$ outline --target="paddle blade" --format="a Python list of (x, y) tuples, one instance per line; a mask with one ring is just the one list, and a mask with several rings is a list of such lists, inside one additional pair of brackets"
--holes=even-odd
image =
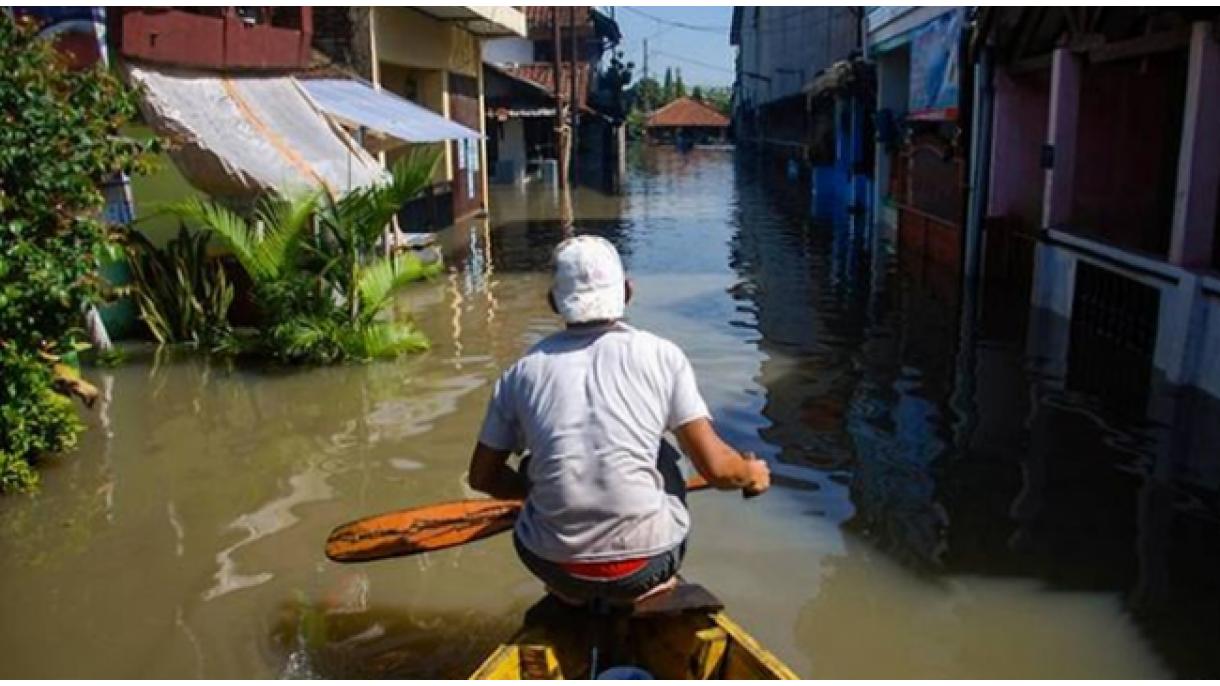
[(359, 520), (335, 528), (328, 538), (325, 551), (328, 558), (337, 562), (360, 562), (445, 549), (478, 540), (512, 528), (522, 508), (520, 500), (467, 500), (401, 510)]

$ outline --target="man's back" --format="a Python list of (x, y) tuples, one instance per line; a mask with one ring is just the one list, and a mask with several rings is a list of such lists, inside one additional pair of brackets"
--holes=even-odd
[(531, 487), (527, 506), (517, 525), (518, 538), (538, 556), (557, 562), (617, 560), (648, 557), (673, 548), (683, 540), (689, 528), (689, 516), (679, 499), (664, 492), (663, 479), (657, 468), (657, 454), (664, 432), (708, 414), (685, 354), (669, 341), (620, 323), (588, 328), (573, 328), (543, 339), (499, 379), (479, 441), (503, 450), (528, 448), (532, 455), (527, 472)]

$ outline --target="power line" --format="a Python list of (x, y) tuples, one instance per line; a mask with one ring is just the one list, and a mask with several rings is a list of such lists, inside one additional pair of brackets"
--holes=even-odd
[(623, 9), (651, 20), (658, 23), (693, 31), (698, 31), (716, 33), (726, 33), (730, 27), (726, 26), (698, 25), (666, 19), (635, 8), (626, 6), (621, 9)]
[(650, 52), (654, 55), (659, 55), (667, 57), (671, 59), (679, 61), (725, 73), (734, 74), (735, 70), (692, 59), (688, 57), (677, 55), (653, 48)]

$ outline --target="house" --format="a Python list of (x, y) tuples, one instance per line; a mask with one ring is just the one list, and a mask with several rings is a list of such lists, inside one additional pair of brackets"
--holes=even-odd
[(129, 78), (144, 87), (143, 108), (146, 120), (172, 141), (171, 155), (190, 184), (212, 195), (246, 203), (260, 193), (323, 186), (337, 193), (375, 182), (396, 159), (421, 146), (440, 147), (445, 153), (428, 193), (403, 209), (399, 226), (410, 229), (436, 229), (486, 209), (479, 41), (488, 36), (523, 34), (524, 16), (510, 8), (241, 8), (235, 7), (189, 8), (125, 7), (110, 12), (110, 30)]
[(730, 28), (730, 43), (737, 48), (733, 124), (738, 145), (755, 150), (787, 170), (789, 181), (809, 189), (812, 213), (836, 224), (844, 223), (848, 216), (867, 213), (871, 201), (874, 91), (871, 65), (861, 60), (861, 24), (860, 7), (735, 7)]
[(123, 7), (110, 10), (110, 28), (120, 46), (120, 54), (125, 58), (154, 63), (217, 70), (302, 68), (309, 63), (312, 32), (312, 9), (308, 7), (219, 7)]
[[(528, 6), (523, 8), (527, 23), (527, 35), (488, 41), (483, 57), (487, 96), (486, 120), (491, 177), (494, 182), (517, 185), (536, 178), (554, 179), (557, 172), (556, 121), (560, 113), (575, 111), (575, 126), (572, 135), (572, 177), (597, 187), (614, 188), (622, 180), (618, 171), (624, 158), (620, 85), (604, 75), (608, 65), (604, 57), (622, 40), (616, 21), (593, 7), (554, 7)], [(554, 72), (557, 58), (559, 63), (558, 93)], [(555, 48), (556, 19), (558, 24), (559, 48)]]
[(1220, 49), (1216, 29), (1220, 14), (1215, 8), (1010, 8), (980, 9), (971, 39), (973, 61), (982, 76), (975, 85), (978, 162), (973, 185), (981, 189), (966, 237), (966, 268), (990, 282), (1007, 282), (1025, 289), (1032, 307), (1072, 322), (1055, 333), (1035, 332), (1029, 337), (1050, 354), (1095, 359), (1095, 382), (1110, 384), (1126, 379), (1136, 386), (1158, 376), (1172, 384), (1196, 386), (1220, 397)]
[[(525, 15), (514, 7), (316, 7), (313, 46), (339, 64), (353, 69), (379, 91), (383, 90), (478, 135), (455, 137), (431, 126), (430, 140), (406, 141), (379, 151), (388, 165), (420, 145), (443, 148), (443, 159), (426, 194), (402, 210), (399, 223), (412, 230), (430, 230), (444, 227), (488, 209), (486, 188), (488, 168), (484, 113), (484, 84), (481, 58), (484, 40), (525, 36)], [(334, 105), (342, 106), (342, 98), (336, 98)]]
[(963, 120), (960, 80), (963, 72), (959, 52), (965, 29), (966, 7), (896, 7), (870, 7), (864, 18), (865, 55), (876, 67), (876, 124), (874, 212), (880, 232), (897, 235), (899, 248), (905, 259), (928, 263), (941, 273), (958, 274), (962, 258), (962, 229), (965, 214), (967, 161), (965, 143), (969, 134), (969, 122)]
[(688, 97), (682, 97), (674, 100), (651, 114), (645, 122), (646, 136), (648, 143), (666, 143), (680, 146), (716, 143), (726, 143), (730, 120), (714, 108), (699, 100)]

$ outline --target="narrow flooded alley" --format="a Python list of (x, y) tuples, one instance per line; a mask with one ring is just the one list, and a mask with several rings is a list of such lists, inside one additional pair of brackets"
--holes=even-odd
[[(578, 189), (571, 200), (578, 232), (600, 235), (616, 244), (637, 287), (629, 321), (678, 343), (690, 358), (717, 425), (729, 441), (770, 461), (777, 487), (757, 501), (711, 492), (691, 496), (693, 531), (684, 575), (712, 589), (750, 632), (806, 678), (1134, 678), (1219, 676), (1220, 631), (1220, 402), (1158, 383), (1120, 395), (1107, 382), (1116, 359), (1063, 345), (1069, 325), (999, 296), (976, 321), (954, 277), (899, 260), (864, 224), (832, 227), (811, 222), (804, 195), (733, 150), (636, 150), (622, 196)], [(104, 393), (78, 452), (46, 464), (41, 494), (0, 499), (0, 582), (8, 591), (0, 622), (8, 678), (463, 677), (512, 630), (542, 589), (516, 559), (509, 536), (424, 556), (342, 567), (324, 559), (322, 545), (332, 526), (369, 513), (474, 495), (463, 482), (467, 462), (494, 378), (531, 344), (561, 325), (545, 304), (550, 250), (562, 236), (558, 195), (535, 189), (492, 194), (492, 220), (463, 225), (446, 237), (449, 268), (438, 280), (405, 288), (400, 301), (434, 343), (429, 352), (395, 361), (327, 368), (270, 370), (140, 349), (118, 368), (89, 370)]]

